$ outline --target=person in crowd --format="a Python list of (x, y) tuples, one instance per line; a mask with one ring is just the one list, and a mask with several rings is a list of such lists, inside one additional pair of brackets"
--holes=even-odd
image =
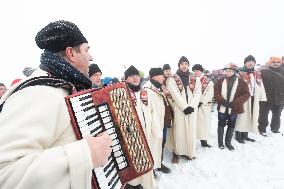
[(244, 60), (244, 64), (243, 68), (241, 68), (238, 74), (240, 78), (244, 80), (247, 84), (249, 89), (250, 95), (250, 96), (249, 100), (245, 102), (244, 107), (244, 113), (237, 116), (235, 131), (235, 136), (236, 140), (240, 143), (245, 143), (245, 141), (255, 142), (255, 140), (251, 138), (250, 137), (249, 139), (248, 132), (254, 133), (258, 133), (258, 128), (259, 106), (259, 102), (260, 102), (266, 101), (266, 95), (260, 72), (254, 69), (256, 62), (255, 58), (251, 55), (248, 55)]
[(174, 163), (178, 163), (179, 159), (179, 156), (184, 157), (188, 160), (194, 159), (196, 156), (196, 137), (197, 115), (197, 110), (201, 94), (201, 87), (200, 80), (191, 80), (191, 75), (189, 71), (189, 63), (188, 59), (183, 55), (179, 60), (177, 74), (168, 78), (166, 85), (172, 97), (174, 104), (173, 108), (174, 116), (174, 122), (173, 126), (174, 130), (174, 151), (172, 161)]
[(105, 132), (96, 137), (89, 136), (77, 141), (72, 126), (67, 107), (64, 98), (73, 92), (91, 88), (92, 84), (88, 77), (88, 66), (93, 59), (89, 51), (90, 47), (87, 40), (75, 24), (68, 21), (61, 20), (49, 23), (38, 32), (35, 38), (36, 43), (39, 48), (44, 50), (41, 56), (39, 69), (30, 76), (37, 85), (28, 85), (32, 80), (22, 83), (20, 88), (13, 86), (7, 91), (8, 95), (5, 95), (5, 99), (1, 98), (0, 103), (2, 110), (0, 114), (0, 181), (1, 189), (21, 188), (22, 189), (91, 189), (92, 169), (106, 164), (111, 153), (111, 137)]
[(102, 72), (97, 64), (90, 64), (89, 69), (89, 77), (92, 82), (92, 87), (95, 88), (99, 88), (103, 86), (102, 79), (101, 81)]
[(0, 83), (0, 100), (1, 98), (5, 93), (7, 90), (7, 89), (4, 83)]
[(210, 78), (209, 78), (203, 74), (204, 68), (199, 64), (195, 64), (192, 68), (193, 73), (193, 77), (194, 77), (199, 80), (200, 80), (202, 93), (200, 99), (200, 100), (197, 111), (197, 137), (201, 142), (201, 146), (204, 147), (210, 148), (212, 146), (208, 144), (208, 139), (211, 121), (211, 107), (212, 99), (214, 95), (214, 85)]
[(267, 136), (266, 129), (268, 125), (268, 115), (271, 110), (272, 114), (272, 118), (270, 124), (271, 131), (274, 133), (279, 133), (281, 119), (280, 119), (284, 104), (284, 67), (282, 67), (283, 64), (281, 58), (277, 57), (271, 57), (269, 61), (268, 66), (266, 66), (262, 69), (261, 70), (262, 79), (265, 89), (267, 98), (267, 102), (261, 102), (260, 105), (259, 119), (258, 122), (259, 123), (258, 128), (261, 135), (266, 136)]
[(161, 171), (166, 172), (162, 168), (162, 158), (163, 134), (164, 124), (165, 110), (165, 106), (169, 105), (168, 97), (170, 98), (165, 87), (163, 83), (165, 79), (163, 73), (164, 75), (162, 68), (150, 68), (149, 74), (150, 80), (144, 84), (144, 88), (147, 92), (149, 110), (151, 114), (151, 125), (148, 127), (152, 129), (149, 135), (150, 146), (154, 161), (154, 167), (155, 171)]
[[(133, 101), (141, 124), (144, 132), (147, 139), (148, 143), (150, 142), (151, 132), (151, 117), (150, 106), (148, 106), (148, 97), (147, 92), (145, 89), (141, 88), (141, 78), (139, 75), (139, 71), (132, 65), (124, 72), (124, 76), (128, 87), (130, 92), (131, 97)], [(154, 177), (153, 171), (150, 172), (135, 179), (131, 181), (126, 185), (125, 189), (144, 189), (142, 188), (149, 189), (154, 188), (156, 184)]]
[(224, 66), (224, 73), (225, 77), (218, 80), (214, 87), (214, 94), (216, 101), (218, 105), (217, 109), (218, 111), (218, 145), (220, 149), (224, 149), (223, 138), (224, 132), (224, 128), (227, 124), (227, 129), (225, 139), (225, 146), (231, 151), (235, 149), (231, 143), (231, 140), (233, 136), (237, 117), (238, 114), (244, 113), (244, 109), (243, 104), (250, 98), (250, 93), (246, 82), (236, 76), (237, 67), (234, 63), (230, 63)]

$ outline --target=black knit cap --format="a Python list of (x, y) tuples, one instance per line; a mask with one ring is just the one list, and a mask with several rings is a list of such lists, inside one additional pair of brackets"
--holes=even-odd
[(93, 76), (94, 74), (98, 72), (102, 73), (102, 72), (98, 66), (97, 64), (93, 64), (89, 65), (89, 77)]
[(187, 62), (189, 65), (189, 63), (188, 59), (184, 56), (182, 56), (179, 60), (178, 64), (178, 68), (182, 62)]
[(201, 64), (196, 64), (192, 67), (192, 71), (197, 70), (198, 70), (202, 72), (204, 71), (204, 69)]
[(164, 73), (162, 69), (163, 68), (157, 67), (159, 68), (151, 68), (149, 72), (150, 79), (151, 78), (155, 76), (162, 75), (164, 75)]
[(36, 36), (35, 39), (37, 46), (41, 49), (45, 49), (50, 51), (53, 53), (63, 51), (68, 47), (74, 47), (88, 42), (79, 29), (74, 23), (68, 21), (60, 20), (58, 21), (52, 22), (50, 23), (39, 31)]
[(244, 60), (244, 64), (247, 62), (252, 61), (256, 62), (255, 58), (251, 55), (247, 56)]
[(139, 72), (139, 70), (137, 69), (132, 65), (124, 72), (125, 80), (130, 76), (136, 75), (140, 75)]
[(163, 66), (163, 70), (167, 70), (171, 69), (170, 65), (168, 64), (164, 64)]

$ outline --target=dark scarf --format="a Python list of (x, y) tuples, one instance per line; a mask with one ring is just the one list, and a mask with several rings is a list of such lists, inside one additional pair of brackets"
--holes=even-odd
[(47, 72), (56, 78), (62, 79), (69, 82), (73, 84), (78, 91), (84, 89), (88, 89), (92, 87), (92, 82), (85, 76), (64, 59), (49, 51), (46, 50), (42, 53), (40, 61), (41, 62), (40, 67), (43, 70)]
[(137, 92), (140, 91), (141, 87), (140, 85), (136, 86), (128, 82), (127, 81), (127, 85), (133, 92)]
[(162, 90), (161, 87), (163, 85), (158, 82), (152, 79), (150, 79), (150, 81), (155, 87), (161, 91)]
[(254, 68), (250, 69), (248, 69), (245, 65), (242, 69), (242, 71), (249, 73), (252, 73), (256, 70)]
[(189, 84), (189, 80), (190, 72), (189, 71), (185, 72), (184, 72), (179, 69), (178, 69), (176, 73), (180, 78), (182, 80), (183, 86), (188, 86)]
[(236, 74), (234, 74), (234, 75), (230, 77), (226, 77), (227, 83), (227, 101), (231, 100), (230, 99), (232, 88), (234, 83), (236, 79)]

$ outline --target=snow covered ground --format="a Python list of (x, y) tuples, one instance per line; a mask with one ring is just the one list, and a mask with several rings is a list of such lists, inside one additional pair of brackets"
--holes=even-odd
[[(251, 138), (257, 139), (255, 143), (247, 142), (244, 144), (240, 144), (233, 138), (232, 143), (235, 148), (234, 153), (225, 148), (224, 150), (219, 149), (217, 145), (217, 112), (213, 112), (209, 143), (214, 146), (209, 149), (203, 149), (198, 142), (198, 154), (196, 160), (190, 161), (181, 158), (179, 164), (172, 164), (171, 159), (172, 155), (168, 152), (166, 152), (164, 162), (173, 171), (169, 174), (159, 174), (159, 178), (158, 183), (159, 189), (213, 189), (284, 189), (284, 134), (272, 134), (269, 129), (267, 129), (269, 136), (265, 137), (258, 135), (250, 134)], [(282, 120), (281, 129), (282, 133), (284, 129), (284, 117), (282, 114)]]

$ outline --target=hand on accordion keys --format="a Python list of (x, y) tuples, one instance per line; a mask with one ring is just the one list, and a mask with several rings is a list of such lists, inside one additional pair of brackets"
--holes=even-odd
[(89, 136), (85, 137), (89, 146), (91, 153), (93, 165), (95, 168), (98, 167), (102, 166), (106, 164), (111, 153), (111, 139), (107, 132), (103, 132), (96, 137)]

